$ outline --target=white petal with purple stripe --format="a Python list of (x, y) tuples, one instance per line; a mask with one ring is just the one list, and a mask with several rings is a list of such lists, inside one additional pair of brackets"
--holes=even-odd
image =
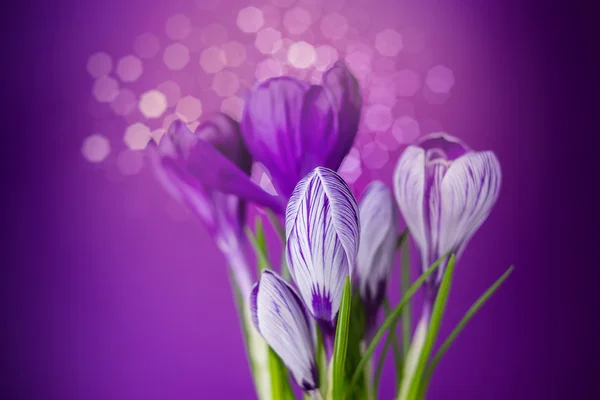
[(345, 181), (336, 172), (319, 166), (302, 179), (296, 187), (286, 208), (286, 233), (287, 241), (286, 256), (290, 271), (309, 310), (316, 319), (322, 322), (334, 322), (338, 312), (346, 276), (351, 275), (356, 261), (360, 236), (359, 213), (355, 198)]
[(312, 390), (318, 387), (318, 373), (315, 360), (316, 344), (312, 323), (299, 296), (289, 284), (275, 273), (266, 269), (262, 274), (260, 282), (253, 287), (250, 298), (251, 313), (253, 322), (262, 336), (278, 355), (291, 372), (296, 382), (305, 390)]

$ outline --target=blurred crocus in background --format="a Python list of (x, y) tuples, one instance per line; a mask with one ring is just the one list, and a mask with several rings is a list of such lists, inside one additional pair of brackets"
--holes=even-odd
[(224, 114), (217, 114), (212, 120), (199, 125), (194, 134), (181, 120), (173, 122), (168, 131), (161, 139), (158, 146), (150, 146), (148, 150), (157, 178), (170, 195), (186, 204), (202, 220), (226, 258), (238, 286), (244, 296), (248, 296), (252, 281), (249, 273), (250, 267), (247, 251), (247, 240), (243, 230), (246, 214), (246, 201), (249, 200), (281, 212), (281, 203), (274, 197), (265, 192), (250, 180), (252, 161), (240, 134), (238, 123)]
[(336, 172), (319, 166), (301, 180), (296, 187), (286, 208), (286, 258), (292, 276), (309, 311), (322, 329), (327, 350), (331, 352), (337, 315), (346, 278), (352, 276), (358, 252), (360, 237), (359, 213), (355, 198), (346, 182)]
[(362, 101), (358, 83), (343, 62), (336, 62), (332, 68), (325, 72), (322, 85), (311, 85), (303, 81), (290, 77), (277, 77), (259, 84), (247, 95), (242, 123), (242, 131), (252, 155), (268, 169), (277, 192), (286, 199), (290, 197), (295, 186), (302, 178), (316, 167), (322, 166), (336, 171), (351, 147), (357, 132)]
[(366, 189), (359, 203), (361, 228), (360, 243), (355, 281), (365, 309), (366, 325), (366, 332), (369, 336), (375, 327), (377, 314), (385, 295), (387, 283), (393, 268), (397, 242), (398, 218), (392, 191), (382, 181), (373, 181)]

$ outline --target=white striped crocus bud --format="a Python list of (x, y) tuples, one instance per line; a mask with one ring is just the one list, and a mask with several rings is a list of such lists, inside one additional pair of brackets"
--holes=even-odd
[(361, 229), (355, 284), (358, 290), (365, 309), (366, 335), (370, 334), (375, 326), (377, 313), (383, 301), (388, 280), (393, 269), (397, 238), (397, 210), (391, 190), (382, 181), (373, 181), (366, 189), (360, 201), (359, 206)]
[(294, 289), (283, 279), (274, 272), (269, 270), (264, 270), (259, 282), (254, 285), (250, 297), (250, 304), (252, 319), (257, 329), (267, 343), (279, 356), (289, 370), (297, 383), (306, 391), (311, 391), (318, 388), (319, 384), (316, 360), (316, 341), (313, 323), (301, 299)]
[(347, 277), (351, 278), (356, 261), (360, 237), (359, 211), (356, 201), (347, 183), (335, 171), (322, 167), (317, 167), (302, 179), (295, 188), (286, 209), (286, 258), (291, 274), (308, 309), (319, 325), (323, 333), (326, 349), (330, 354), (335, 333), (335, 328), (345, 282)]

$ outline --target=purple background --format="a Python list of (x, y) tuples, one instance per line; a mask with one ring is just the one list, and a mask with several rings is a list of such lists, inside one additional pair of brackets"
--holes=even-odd
[[(176, 10), (178, 2), (108, 0), (101, 2), (21, 2), (8, 13), (4, 67), (8, 66), (2, 108), (5, 112), (4, 200), (9, 222), (3, 242), (8, 256), (3, 264), (3, 360), (7, 367), (0, 380), (5, 399), (147, 399), (254, 398), (223, 261), (202, 227), (193, 220), (175, 222), (160, 213), (131, 219), (122, 207), (140, 186), (151, 187), (149, 173), (115, 186), (80, 156), (81, 139), (91, 130), (88, 111), (90, 80), (84, 68), (89, 53), (125, 39), (163, 21), (165, 10)], [(593, 303), (599, 272), (578, 217), (587, 217), (586, 227), (593, 227), (590, 192), (585, 193), (582, 179), (593, 161), (580, 135), (590, 130), (579, 110), (592, 110), (586, 99), (596, 67), (584, 63), (586, 36), (574, 19), (563, 20), (568, 10), (517, 2), (500, 3), (472, 1), (406, 1), (403, 5), (419, 4), (424, 24), (435, 33), (428, 42), (436, 55), (455, 70), (460, 86), (441, 110), (445, 129), (463, 137), (476, 149), (494, 149), (503, 165), (504, 183), (498, 206), (473, 240), (458, 269), (442, 333), (446, 335), (477, 296), (512, 263), (518, 267), (509, 281), (465, 331), (438, 367), (430, 392), (429, 399), (538, 399), (593, 398), (600, 393), (593, 379), (594, 360), (598, 353), (591, 322), (599, 318)], [(393, 16), (396, 1), (373, 0), (373, 6), (384, 15)], [(384, 398), (392, 398), (391, 370), (385, 372)], [(157, 186), (153, 196), (165, 198)], [(381, 176), (392, 176), (388, 165)]]

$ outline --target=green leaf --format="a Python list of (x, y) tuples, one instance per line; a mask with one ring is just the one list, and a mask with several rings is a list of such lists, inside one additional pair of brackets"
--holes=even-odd
[(287, 376), (287, 369), (279, 357), (272, 348), (269, 348), (269, 366), (271, 386), (271, 398), (274, 400), (293, 400), (294, 398), (293, 392)]
[(286, 232), (278, 217), (274, 214), (272, 210), (268, 209), (266, 211), (268, 218), (276, 232), (277, 232), (278, 236), (285, 245), (286, 239)]
[[(257, 263), (259, 268), (259, 272), (265, 269), (272, 269), (269, 262), (266, 251), (266, 245), (264, 239), (264, 233), (262, 230), (262, 224), (258, 218), (256, 222), (257, 235), (256, 237), (249, 227), (246, 227), (245, 230), (246, 234), (249, 239), (252, 246), (257, 257)], [(262, 236), (262, 239), (259, 239), (259, 236)]]
[[(410, 243), (408, 240), (404, 240), (401, 246), (401, 293), (402, 295), (408, 291), (411, 280), (410, 261)], [(402, 329), (403, 351), (403, 358), (405, 358), (410, 347), (412, 327), (412, 316), (410, 302), (402, 313)], [(400, 382), (401, 370), (397, 368), (397, 382)]]
[(377, 346), (388, 329), (392, 328), (400, 317), (404, 307), (410, 300), (415, 293), (425, 281), (437, 268), (443, 260), (447, 257), (448, 253), (446, 253), (432, 264), (415, 282), (407, 291), (399, 303), (391, 312), (385, 320), (373, 338), (371, 342), (363, 354), (362, 358), (357, 367), (347, 388), (349, 391), (357, 382), (363, 369), (373, 354)]
[(346, 355), (348, 346), (349, 326), (350, 319), (352, 290), (349, 277), (347, 277), (339, 310), (337, 324), (335, 339), (334, 343), (332, 379), (332, 400), (339, 400), (343, 399), (345, 380)]
[(329, 383), (327, 356), (325, 351), (321, 329), (317, 327), (317, 349), (316, 353), (317, 361), (317, 365), (319, 373), (319, 378), (320, 390), (324, 393), (328, 393), (328, 389)]
[(515, 267), (511, 266), (484, 294), (479, 297), (477, 301), (473, 304), (448, 337), (437, 352), (432, 361), (426, 370), (422, 385), (420, 398), (422, 398), (426, 391), (431, 377), (437, 365), (442, 357), (471, 319), (491, 297), (510, 275)]
[(407, 393), (407, 399), (416, 400), (420, 390), (420, 386), (422, 375), (437, 337), (447, 302), (451, 285), (455, 263), (455, 255), (452, 254), (445, 270), (443, 276), (434, 304), (432, 313), (429, 325), (418, 361), (415, 368), (412, 381), (408, 382), (409, 386)]

